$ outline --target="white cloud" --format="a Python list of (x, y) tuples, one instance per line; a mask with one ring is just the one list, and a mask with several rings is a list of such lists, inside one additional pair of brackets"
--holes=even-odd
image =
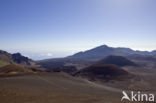
[(43, 53), (45, 54), (41, 54), (41, 56), (46, 56), (50, 57), (54, 55), (51, 53)]
[(47, 53), (46, 56), (53, 56), (53, 54), (51, 53)]

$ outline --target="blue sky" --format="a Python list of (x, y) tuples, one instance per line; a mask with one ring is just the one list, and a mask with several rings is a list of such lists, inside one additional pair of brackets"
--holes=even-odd
[(34, 59), (39, 59), (55, 57), (61, 57), (73, 54), (73, 53), (86, 50), (104, 44), (115, 47), (129, 47), (133, 49), (144, 50), (150, 51), (156, 49), (156, 0), (0, 0), (0, 49), (5, 50), (12, 53), (19, 52)]

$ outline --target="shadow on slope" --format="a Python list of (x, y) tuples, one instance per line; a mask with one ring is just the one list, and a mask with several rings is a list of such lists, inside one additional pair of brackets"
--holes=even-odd
[(113, 64), (96, 64), (92, 65), (79, 71), (74, 74), (74, 76), (78, 76), (86, 78), (92, 81), (97, 80), (103, 81), (118, 80), (122, 80), (127, 79), (132, 77), (132, 75), (128, 73), (128, 72)]
[(97, 62), (97, 64), (114, 64), (118, 66), (138, 66), (133, 62), (124, 57), (120, 56), (116, 56), (110, 55), (112, 56), (109, 56)]

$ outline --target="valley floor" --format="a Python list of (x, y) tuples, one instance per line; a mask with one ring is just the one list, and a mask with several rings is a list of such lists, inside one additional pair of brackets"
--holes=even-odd
[(121, 103), (122, 91), (121, 89), (113, 88), (108, 86), (100, 85), (88, 81), (80, 78), (75, 78), (64, 73), (40, 73), (38, 74), (34, 74), (19, 76), (0, 78), (0, 103)]
[(0, 102), (3, 103), (110, 103), (119, 102), (122, 95), (118, 95), (118, 93), (107, 90), (101, 88), (86, 82), (80, 79), (76, 79), (63, 73), (42, 73), (40, 74), (28, 75), (12, 77), (1, 78), (0, 81)]

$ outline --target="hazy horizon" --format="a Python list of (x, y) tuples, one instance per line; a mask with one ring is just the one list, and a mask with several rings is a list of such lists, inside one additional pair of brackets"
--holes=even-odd
[[(101, 44), (103, 45), (99, 45), (91, 48), (88, 48), (84, 50), (74, 51), (76, 52), (73, 51), (65, 52), (55, 51), (54, 53), (56, 52), (56, 54), (54, 54), (53, 55), (53, 51), (48, 51), (50, 52), (46, 51), (48, 52), (43, 51), (35, 52), (29, 51), (25, 51), (19, 50), (21, 51), (15, 50), (12, 51), (8, 50), (4, 50), (6, 51), (13, 54), (14, 53), (21, 53), (21, 54), (34, 60), (41, 60), (46, 59), (57, 58), (61, 58), (65, 57), (70, 56), (79, 52), (83, 52), (88, 50), (93, 49), (97, 47), (105, 45), (109, 47), (118, 48), (128, 48), (133, 50), (138, 51), (138, 50), (139, 49), (135, 49), (128, 47), (118, 47), (112, 46), (105, 44)], [(139, 50), (140, 51), (146, 51), (151, 52), (156, 50), (156, 49), (152, 50), (149, 50), (151, 51), (145, 50)]]
[(111, 47), (127, 47), (136, 50), (142, 50), (151, 51), (156, 49), (156, 44), (155, 40), (156, 36), (156, 11), (156, 1), (154, 0), (90, 0), (21, 0), (0, 0), (0, 10), (1, 14), (0, 19), (0, 32), (1, 38), (0, 49), (5, 50), (12, 53), (19, 52), (33, 59), (40, 59), (60, 57), (64, 57), (75, 53), (80, 51), (84, 51), (101, 45), (105, 44)]

